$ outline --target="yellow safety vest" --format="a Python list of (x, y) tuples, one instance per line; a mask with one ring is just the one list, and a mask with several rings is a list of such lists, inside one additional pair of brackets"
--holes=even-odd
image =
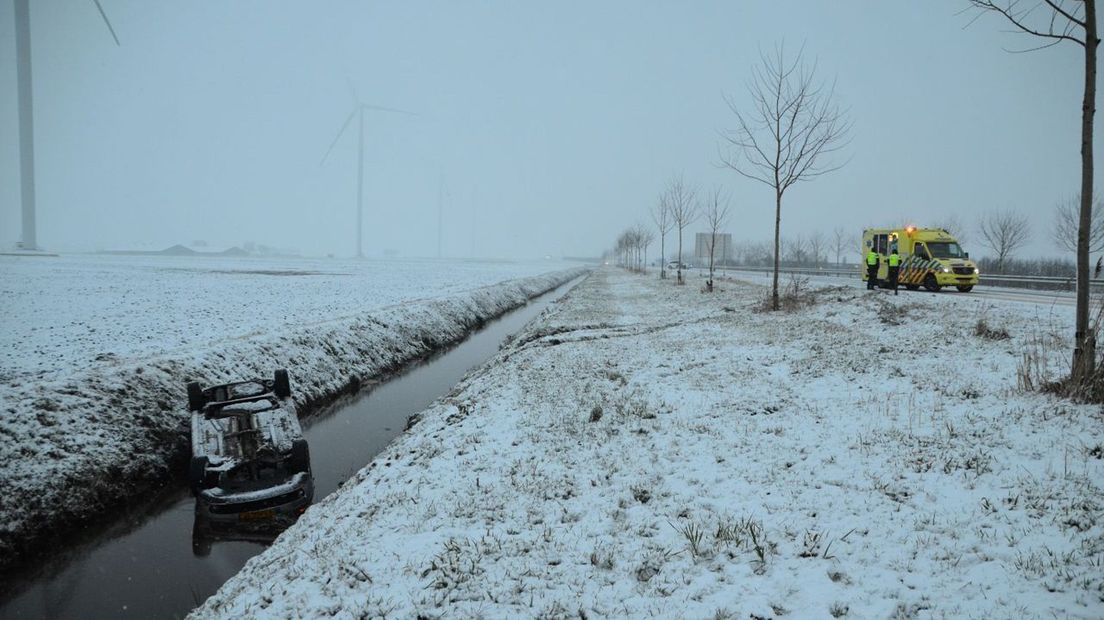
[(900, 259), (898, 254), (895, 252), (890, 254), (888, 258), (888, 265), (891, 267), (899, 266)]
[(878, 257), (877, 253), (872, 250), (868, 253), (866, 258), (866, 262), (868, 266), (877, 265), (878, 263)]

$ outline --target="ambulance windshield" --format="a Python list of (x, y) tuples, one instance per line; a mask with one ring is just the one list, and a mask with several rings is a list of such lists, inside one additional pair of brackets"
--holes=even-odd
[(936, 242), (928, 241), (926, 245), (934, 258), (964, 258), (964, 255), (959, 245), (955, 242)]

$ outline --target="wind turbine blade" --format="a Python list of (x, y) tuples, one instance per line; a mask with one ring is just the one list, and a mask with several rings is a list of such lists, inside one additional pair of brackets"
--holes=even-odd
[(361, 104), (363, 108), (372, 110), (392, 112), (414, 116), (419, 116), (419, 114), (417, 113), (399, 109), (385, 107), (365, 104)]
[(350, 77), (347, 75), (345, 76), (347, 85), (352, 101), (353, 105), (358, 105), (360, 102), (358, 94), (354, 85)]
[(329, 155), (344, 132), (360, 108), (354, 107), (352, 111), (342, 126), (340, 130), (329, 147), (321, 161), (320, 165), (324, 164)]
[(121, 46), (120, 42), (99, 0), (93, 0), (94, 3), (107, 27), (117, 46)]

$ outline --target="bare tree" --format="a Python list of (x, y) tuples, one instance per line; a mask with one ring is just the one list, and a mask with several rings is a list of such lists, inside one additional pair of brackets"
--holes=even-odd
[(681, 176), (673, 178), (669, 183), (666, 193), (667, 202), (673, 224), (678, 230), (678, 262), (676, 284), (685, 284), (682, 270), (683, 262), (682, 241), (684, 229), (692, 223), (697, 217), (697, 210), (694, 203), (695, 191), (687, 186)]
[(975, 20), (983, 14), (991, 12), (1001, 15), (1021, 33), (1042, 39), (1046, 42), (1033, 49), (1040, 49), (1066, 42), (1080, 45), (1084, 54), (1084, 83), (1081, 110), (1081, 174), (1080, 205), (1077, 232), (1077, 282), (1074, 347), (1071, 378), (1075, 386), (1084, 386), (1095, 373), (1095, 333), (1089, 326), (1089, 258), (1092, 232), (1093, 162), (1093, 144), (1096, 84), (1097, 51), (1099, 44), (1095, 0), (1046, 0), (1023, 7), (1017, 0), (968, 0), (971, 7), (979, 10)]
[(650, 241), (650, 232), (639, 226), (627, 229), (620, 234), (615, 245), (615, 252), (618, 257), (618, 264), (632, 271), (643, 271), (644, 257), (647, 245)]
[(969, 236), (967, 227), (963, 221), (959, 218), (957, 214), (953, 214), (935, 222), (935, 227), (945, 230), (953, 235), (960, 244), (965, 244)]
[[(721, 188), (716, 187), (708, 198), (704, 210), (704, 218), (710, 232), (709, 249), (709, 277), (706, 284), (706, 290), (710, 292), (714, 291), (714, 260), (719, 231), (726, 225), (729, 216), (730, 204), (729, 199), (723, 196)], [(726, 249), (728, 244), (724, 243)]]
[(624, 231), (619, 235), (615, 245), (615, 251), (618, 257), (618, 264), (623, 267), (627, 268), (629, 263), (629, 241), (627, 231)]
[(824, 256), (827, 245), (827, 241), (822, 232), (818, 229), (809, 237), (808, 244), (809, 249), (812, 255), (813, 265), (815, 268), (819, 268), (821, 257)]
[(834, 85), (826, 86), (815, 81), (816, 65), (808, 66), (803, 62), (803, 49), (799, 51), (792, 63), (786, 59), (783, 46), (778, 45), (773, 56), (761, 53), (761, 66), (755, 68), (748, 87), (752, 100), (752, 110), (745, 114), (734, 99), (726, 96), (726, 102), (736, 116), (738, 129), (721, 134), (731, 149), (728, 155), (722, 153), (722, 163), (744, 177), (766, 184), (775, 190), (775, 257), (772, 290), (772, 309), (780, 309), (778, 290), (780, 226), (782, 199), (786, 190), (799, 181), (812, 179), (841, 168), (843, 164), (830, 162), (828, 157), (845, 146), (850, 125), (844, 113), (835, 102)]
[(749, 242), (746, 251), (746, 260), (749, 265), (761, 265), (766, 266), (772, 263), (773, 257), (771, 250), (771, 244), (768, 242)]
[(641, 249), (642, 255), (640, 263), (642, 272), (646, 272), (647, 262), (647, 249), (654, 240), (654, 233), (645, 226), (638, 224), (634, 231), (639, 248)]
[(672, 228), (674, 224), (671, 216), (666, 190), (660, 197), (657, 203), (653, 208), (651, 212), (652, 219), (659, 233), (661, 244), (660, 271), (660, 278), (665, 280), (666, 276), (665, 236)]
[(1027, 218), (1011, 210), (1001, 212), (991, 212), (983, 216), (978, 225), (978, 229), (982, 237), (982, 243), (997, 255), (997, 270), (1003, 272), (1003, 267), (1006, 259), (1025, 244), (1030, 237), (1030, 230)]
[[(1074, 196), (1055, 204), (1054, 217), (1052, 228), (1052, 239), (1062, 248), (1075, 253), (1077, 249), (1077, 235), (1079, 219), (1080, 196)], [(1104, 205), (1098, 198), (1093, 201), (1092, 212), (1092, 226), (1089, 249), (1090, 253), (1098, 253), (1104, 250)]]
[(628, 242), (631, 260), (630, 269), (634, 271), (640, 271), (640, 263), (641, 247), (639, 231), (635, 228), (631, 228), (626, 233), (628, 237)]
[(852, 238), (843, 227), (837, 227), (833, 232), (833, 247), (835, 254), (835, 262), (837, 267), (841, 265), (841, 258), (848, 246), (852, 243)]
[(802, 266), (807, 260), (808, 255), (807, 242), (805, 236), (800, 234), (792, 238), (786, 238), (782, 241), (781, 246), (784, 258), (796, 266)]
[(739, 265), (748, 265), (752, 264), (753, 244), (748, 241), (735, 242), (729, 250), (728, 257), (729, 262)]

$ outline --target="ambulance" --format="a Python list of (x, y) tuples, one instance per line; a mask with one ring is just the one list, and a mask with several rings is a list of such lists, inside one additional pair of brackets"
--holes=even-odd
[[(978, 283), (979, 273), (977, 266), (962, 249), (955, 238), (945, 229), (907, 227), (899, 229), (868, 229), (863, 231), (862, 252), (863, 259), (872, 248), (879, 254), (878, 280), (884, 287), (888, 282), (888, 259), (891, 249), (896, 248), (900, 257), (899, 284), (910, 290), (918, 290), (921, 286), (936, 293), (946, 286), (955, 286), (959, 292), (969, 292)], [(867, 281), (867, 271), (864, 260), (862, 266), (862, 280)]]

